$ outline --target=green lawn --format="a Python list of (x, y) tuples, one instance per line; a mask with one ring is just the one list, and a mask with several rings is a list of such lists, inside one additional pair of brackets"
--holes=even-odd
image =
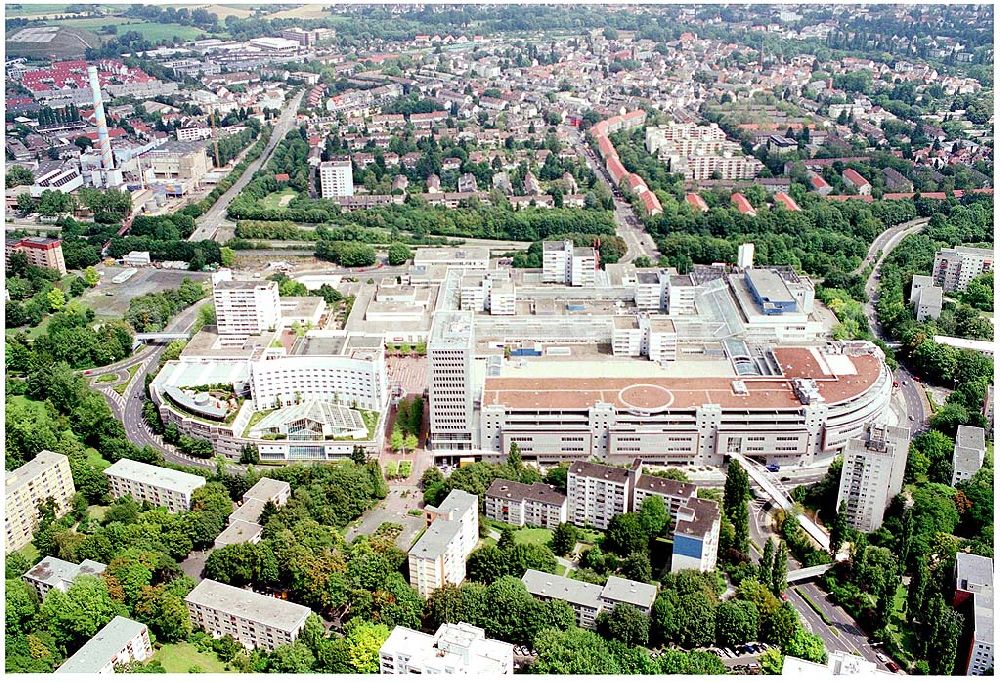
[(64, 12), (68, 4), (22, 4), (6, 5), (5, 12), (8, 17), (19, 17)]
[(88, 515), (93, 519), (97, 521), (102, 521), (109, 507), (100, 505), (88, 505)]
[(32, 340), (34, 340), (44, 333), (52, 318), (52, 315), (46, 315), (38, 325), (27, 330), (27, 337)]
[(117, 381), (117, 375), (113, 373), (103, 374), (97, 378), (97, 382), (102, 383), (111, 383)]
[(137, 363), (128, 367), (129, 381), (133, 379), (140, 368), (140, 364)]
[(228, 672), (227, 667), (215, 654), (208, 654), (198, 651), (195, 646), (187, 642), (163, 645), (153, 658), (163, 666), (167, 673), (174, 673), (187, 674), (192, 667), (197, 666), (203, 673), (215, 673)]
[(892, 635), (890, 641), (886, 642), (886, 649), (892, 656), (907, 667), (917, 658), (913, 653), (917, 648), (916, 636), (906, 623), (906, 617), (903, 612), (904, 605), (907, 594), (906, 588), (901, 584), (898, 588), (893, 600), (892, 611), (887, 628)]
[(29, 543), (17, 552), (27, 559), (33, 566), (41, 557), (39, 552), (33, 543)]
[(102, 456), (96, 449), (88, 447), (86, 450), (87, 460), (89, 464), (103, 470), (112, 464)]
[[(108, 16), (104, 17), (92, 17), (50, 21), (51, 24), (76, 28), (97, 32), (105, 26), (112, 25), (119, 25), (124, 24), (130, 20), (125, 17)], [(125, 33), (120, 28), (119, 33)]]
[(547, 544), (552, 537), (553, 532), (551, 529), (539, 528), (524, 528), (519, 530), (515, 531), (515, 541), (520, 544)]
[(286, 188), (279, 192), (272, 193), (263, 198), (262, 203), (265, 208), (274, 210), (275, 209), (284, 208), (281, 202), (284, 197), (289, 196), (294, 198), (298, 194), (293, 188)]

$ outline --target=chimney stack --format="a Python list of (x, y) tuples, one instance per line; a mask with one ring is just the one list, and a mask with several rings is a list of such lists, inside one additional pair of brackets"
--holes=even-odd
[(96, 66), (88, 66), (88, 75), (94, 103), (96, 121), (98, 129), (98, 138), (102, 160), (102, 168), (109, 171), (114, 168), (112, 152), (106, 121), (98, 74)]

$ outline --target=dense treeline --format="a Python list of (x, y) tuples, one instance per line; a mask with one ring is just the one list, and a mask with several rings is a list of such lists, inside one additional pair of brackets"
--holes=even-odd
[(205, 297), (207, 293), (202, 282), (185, 278), (177, 289), (146, 294), (131, 299), (124, 320), (138, 332), (153, 332), (162, 331), (171, 317)]

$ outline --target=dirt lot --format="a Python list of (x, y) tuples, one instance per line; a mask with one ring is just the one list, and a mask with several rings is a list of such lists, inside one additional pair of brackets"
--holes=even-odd
[(165, 270), (148, 267), (138, 269), (138, 272), (122, 284), (111, 283), (112, 278), (127, 269), (119, 266), (98, 266), (98, 271), (103, 273), (98, 286), (86, 292), (82, 298), (85, 305), (93, 309), (98, 317), (121, 317), (127, 311), (129, 302), (133, 298), (146, 294), (177, 288), (186, 277), (193, 279), (206, 280), (210, 279), (210, 273), (196, 273), (180, 270)]

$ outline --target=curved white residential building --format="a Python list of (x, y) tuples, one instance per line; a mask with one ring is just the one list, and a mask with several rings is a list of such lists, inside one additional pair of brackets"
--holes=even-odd
[(768, 363), (767, 372), (754, 375), (750, 358), (736, 357), (732, 364), (708, 360), (690, 360), (686, 370), (660, 374), (646, 363), (647, 373), (632, 360), (596, 362), (541, 359), (508, 368), (484, 380), (480, 417), (482, 449), (502, 455), (516, 442), (524, 456), (548, 463), (573, 458), (593, 458), (625, 464), (640, 456), (647, 464), (682, 465), (722, 465), (725, 453), (739, 453), (771, 463), (800, 466), (843, 448), (849, 439), (860, 435), (866, 423), (879, 419), (891, 399), (892, 381), (880, 349), (864, 342), (815, 347), (777, 347), (757, 360)]
[(251, 390), (257, 410), (274, 408), (278, 402), (283, 405), (315, 399), (327, 401), (335, 401), (348, 406), (356, 405), (364, 409), (380, 411), (384, 408), (388, 392), (382, 348), (373, 348), (347, 356), (292, 356), (251, 362)]

